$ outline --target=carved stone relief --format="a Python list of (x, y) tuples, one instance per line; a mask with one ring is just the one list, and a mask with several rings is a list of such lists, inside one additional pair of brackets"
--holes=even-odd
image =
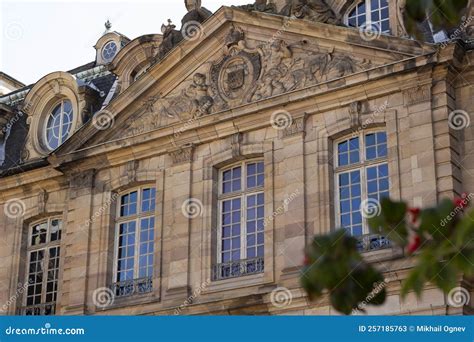
[(325, 0), (287, 0), (285, 5), (279, 13), (276, 7), (271, 1), (267, 2), (267, 0), (256, 0), (254, 4), (238, 6), (240, 8), (249, 11), (255, 11), (264, 12), (302, 19), (331, 24), (340, 24), (341, 22), (340, 18), (336, 15), (332, 8), (327, 4)]
[(165, 124), (180, 121), (191, 121), (203, 116), (292, 91), (343, 77), (372, 67), (372, 63), (364, 59), (357, 59), (342, 52), (338, 52), (333, 48), (311, 47), (306, 40), (290, 44), (283, 40), (277, 39), (269, 43), (262, 43), (246, 39), (243, 30), (234, 26), (224, 38), (223, 54), (219, 59), (204, 66), (189, 80), (185, 81), (170, 94), (162, 98), (152, 97), (143, 102), (142, 116), (132, 122), (127, 135), (133, 135), (156, 129)]
[(227, 37), (224, 57), (218, 62), (213, 64), (210, 69), (211, 81), (211, 89), (217, 99), (216, 110), (222, 110), (241, 103), (250, 102), (253, 89), (261, 73), (262, 68), (261, 55), (257, 49), (248, 49), (246, 46), (243, 32), (237, 29), (233, 28)]
[(256, 11), (270, 13), (277, 13), (277, 9), (274, 3), (267, 3), (267, 0), (256, 0), (254, 4), (252, 4), (237, 6), (240, 8), (249, 11)]
[(209, 91), (209, 86), (207, 83), (207, 79), (205, 75), (197, 72), (193, 77), (192, 83), (184, 89), (183, 89), (179, 95), (170, 97), (165, 99), (158, 104), (158, 112), (163, 116), (170, 118), (176, 118), (183, 120), (199, 117), (210, 112), (214, 102)]
[(287, 0), (287, 3), (280, 13), (282, 15), (288, 16), (292, 16), (301, 19), (305, 19), (313, 21), (337, 25), (335, 24), (340, 24), (341, 20), (336, 15), (330, 6), (326, 2), (325, 0)]

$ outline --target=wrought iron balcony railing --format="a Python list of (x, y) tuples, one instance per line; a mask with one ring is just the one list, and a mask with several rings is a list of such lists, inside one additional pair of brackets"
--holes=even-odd
[(263, 257), (259, 258), (249, 259), (223, 263), (215, 265), (213, 268), (212, 276), (213, 280), (221, 280), (254, 274), (261, 273), (264, 271), (264, 258)]
[(56, 306), (56, 302), (51, 302), (49, 303), (32, 305), (21, 308), (21, 315), (46, 316), (51, 315), (55, 315)]
[(125, 281), (119, 282), (112, 284), (111, 289), (116, 297), (124, 297), (131, 296), (135, 294), (142, 294), (150, 292), (153, 290), (153, 283), (151, 277), (145, 277), (147, 278), (142, 278)]
[(390, 240), (383, 236), (375, 234), (368, 234), (358, 237), (357, 237), (359, 241), (358, 242), (358, 248), (360, 252), (369, 252), (390, 248), (392, 247), (392, 244)]

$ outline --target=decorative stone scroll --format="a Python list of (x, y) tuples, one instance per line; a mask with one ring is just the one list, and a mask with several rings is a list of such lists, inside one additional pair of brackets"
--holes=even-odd
[(137, 160), (134, 160), (127, 162), (125, 172), (125, 174), (127, 178), (128, 183), (132, 183), (137, 181), (137, 173), (139, 165), (139, 161)]
[(350, 104), (349, 108), (349, 112), (351, 124), (351, 128), (358, 128), (360, 125), (360, 121), (362, 109), (362, 102), (360, 101), (355, 101)]
[(298, 117), (293, 119), (291, 125), (287, 127), (280, 131), (280, 136), (281, 138), (285, 138), (297, 135), (297, 134), (304, 133), (305, 129), (306, 115), (302, 115), (304, 116)]
[(192, 161), (192, 158), (194, 146), (192, 145), (187, 145), (180, 148), (173, 150), (169, 151), (169, 153), (172, 159), (174, 165), (185, 163), (188, 163)]
[(40, 214), (44, 214), (46, 211), (46, 207), (49, 196), (47, 191), (43, 189), (41, 189), (38, 194), (37, 199), (37, 203), (38, 211)]

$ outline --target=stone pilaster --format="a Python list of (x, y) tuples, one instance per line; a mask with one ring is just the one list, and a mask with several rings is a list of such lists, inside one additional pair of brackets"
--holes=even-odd
[(437, 201), (436, 186), (437, 188), (436, 175), (434, 141), (434, 135), (432, 121), (432, 81), (430, 77), (420, 82), (415, 86), (410, 88), (404, 89), (404, 104), (407, 109), (409, 122), (409, 140), (402, 143), (401, 149), (410, 149), (410, 155), (413, 203), (417, 206), (425, 206), (434, 205)]
[(301, 265), (303, 258), (306, 241), (305, 211), (305, 172), (304, 149), (305, 125), (305, 115), (294, 117), (290, 126), (280, 131), (280, 135), (283, 139), (283, 148), (280, 152), (285, 157), (281, 162), (281, 167), (282, 173), (278, 178), (282, 184), (275, 184), (278, 189), (275, 206), (278, 241), (276, 251), (278, 259), (282, 258), (282, 273), (293, 273), (295, 269)]
[(191, 220), (200, 218), (202, 211), (202, 202), (196, 199), (192, 198), (191, 188), (192, 180), (192, 168), (193, 146), (185, 146), (169, 152), (171, 157), (172, 165), (166, 171), (165, 183), (164, 242), (164, 248), (165, 258), (168, 265), (166, 272), (167, 276), (163, 284), (164, 288), (164, 294), (163, 301), (170, 303), (164, 305), (176, 306), (180, 305), (187, 299), (190, 287), (189, 282), (189, 264), (190, 234)]
[(61, 314), (70, 315), (80, 315), (85, 314), (86, 310), (87, 282), (87, 273), (89, 257), (90, 225), (88, 220), (91, 216), (92, 200), (92, 192), (94, 181), (95, 170), (89, 170), (70, 175), (70, 187), (68, 203), (67, 221), (63, 244), (64, 268), (62, 288), (62, 301), (67, 304), (61, 308)]

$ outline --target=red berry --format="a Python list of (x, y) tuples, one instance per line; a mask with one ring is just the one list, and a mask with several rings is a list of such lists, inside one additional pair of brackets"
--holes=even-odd
[(456, 198), (455, 197), (454, 202), (455, 207), (460, 207), (458, 208), (465, 209), (463, 208), (467, 207), (468, 202), (467, 201), (465, 198)]
[(413, 254), (419, 248), (421, 244), (421, 240), (420, 236), (416, 235), (415, 235), (408, 245), (407, 249), (410, 254)]
[(417, 221), (421, 211), (420, 208), (409, 208), (408, 211), (411, 215), (411, 221), (413, 224)]

